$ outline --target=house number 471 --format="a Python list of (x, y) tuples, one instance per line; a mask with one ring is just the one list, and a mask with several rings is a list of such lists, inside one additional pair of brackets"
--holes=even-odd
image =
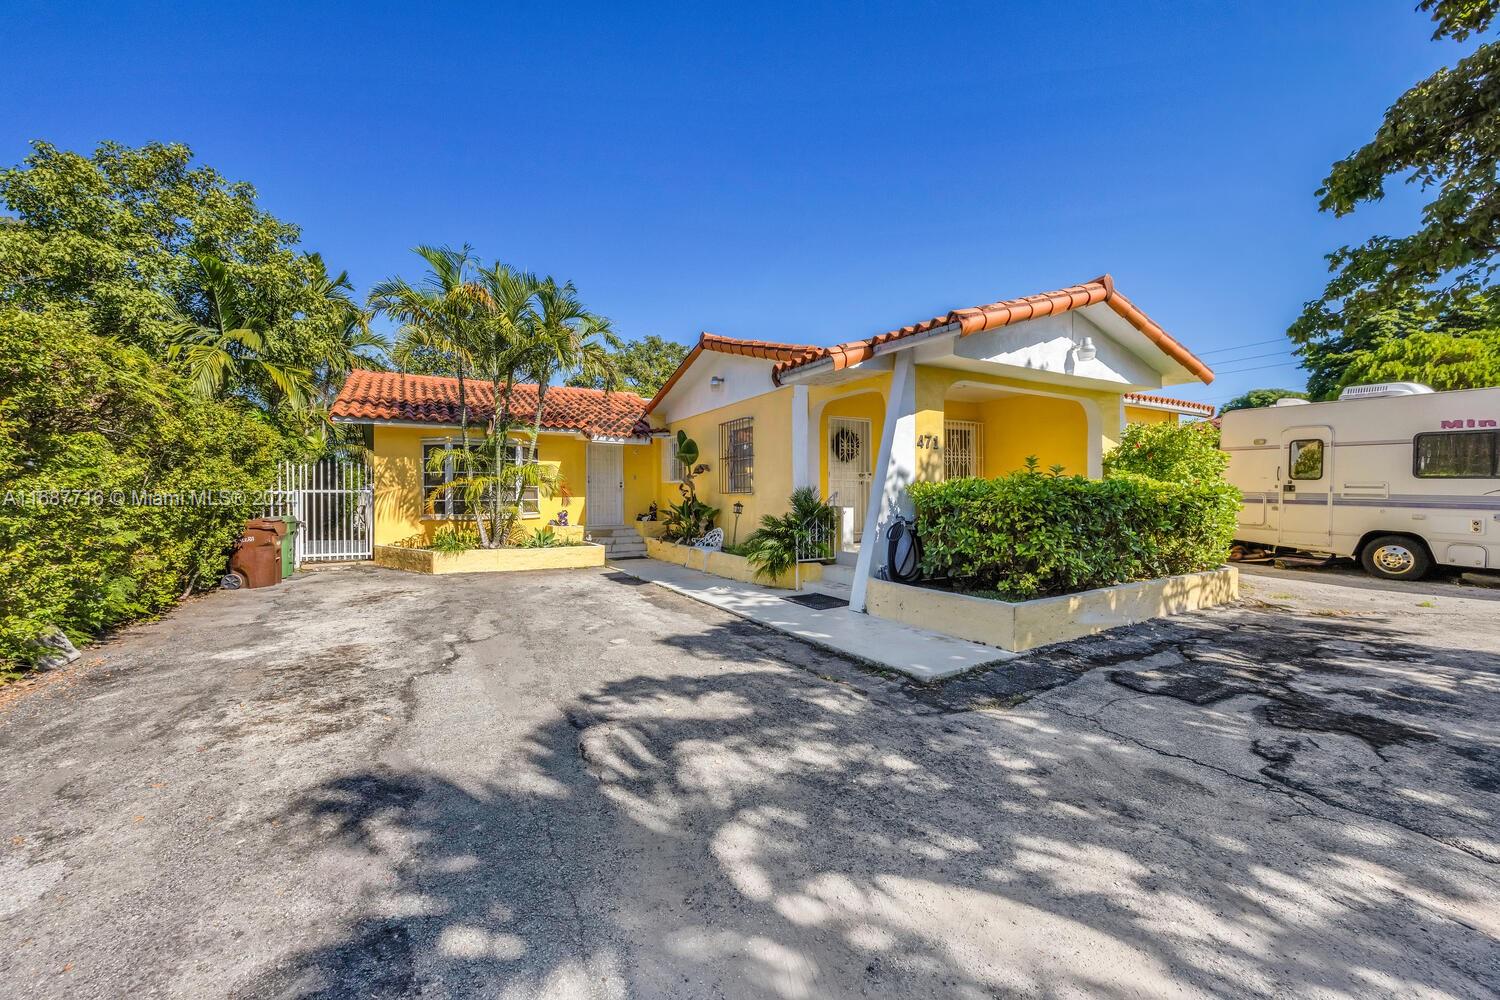
[(918, 448), (925, 449), (940, 450), (941, 446), (937, 435), (928, 433), (919, 435), (916, 443)]

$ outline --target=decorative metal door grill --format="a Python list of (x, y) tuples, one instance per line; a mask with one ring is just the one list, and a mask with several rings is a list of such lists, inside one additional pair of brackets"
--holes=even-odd
[(359, 560), (372, 558), (373, 478), (370, 467), (365, 462), (327, 459), (311, 463), (284, 462), (278, 471), (277, 486), (271, 493), (266, 512), (268, 516), (290, 515), (300, 521), (295, 537), (295, 562)]
[(753, 418), (742, 418), (719, 425), (721, 429), (721, 493), (749, 494), (753, 492)]
[(944, 464), (944, 475), (946, 479), (982, 476), (982, 425), (976, 422), (951, 420), (945, 421)]

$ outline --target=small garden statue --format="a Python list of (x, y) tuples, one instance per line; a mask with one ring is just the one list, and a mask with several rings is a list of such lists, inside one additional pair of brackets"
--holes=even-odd
[(655, 522), (658, 518), (658, 505), (654, 500), (649, 506), (647, 512), (638, 515), (637, 521)]

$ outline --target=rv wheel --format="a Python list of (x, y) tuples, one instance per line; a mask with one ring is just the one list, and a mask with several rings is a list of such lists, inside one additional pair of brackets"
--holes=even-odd
[(1395, 580), (1418, 580), (1425, 576), (1431, 567), (1431, 561), (1423, 544), (1405, 536), (1389, 535), (1376, 538), (1364, 547), (1361, 553), (1361, 563), (1366, 571), (1377, 578)]

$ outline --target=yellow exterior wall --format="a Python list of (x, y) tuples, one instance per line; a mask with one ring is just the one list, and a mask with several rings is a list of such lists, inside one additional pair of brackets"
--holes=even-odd
[[(1061, 463), (1069, 474), (1088, 474), (1088, 442), (1087, 415), (1075, 399), (1089, 401), (1098, 411), (1101, 452), (1106, 453), (1120, 443), (1122, 393), (1102, 390), (1067, 388), (1015, 378), (920, 365), (915, 368), (916, 475), (919, 481), (940, 480), (943, 475), (944, 420), (949, 419), (975, 419), (976, 410), (985, 425), (985, 476), (997, 476), (1020, 467), (1027, 455), (1036, 454), (1043, 468)], [(1031, 395), (998, 398), (977, 404), (946, 400), (947, 392), (958, 381), (1028, 392), (1064, 393), (1073, 399)]]
[[(422, 487), (422, 442), (450, 437), (456, 442), (457, 435), (446, 428), (397, 427), (378, 425), (373, 427), (374, 521), (374, 545), (393, 545), (419, 538), (429, 542), (435, 530), (449, 521), (427, 514)], [(566, 509), (570, 524), (586, 525), (585, 504), (587, 441), (567, 435), (543, 433), (538, 442), (538, 456), (543, 463), (556, 465), (564, 484), (553, 496), (540, 499), (540, 516), (523, 519), (522, 526), (535, 529), (546, 524)], [(628, 503), (630, 491), (630, 446), (627, 446), (626, 487)], [(638, 450), (649, 451), (649, 446), (639, 446)], [(627, 517), (634, 517), (627, 505)]]
[(660, 444), (653, 442), (649, 444), (623, 446), (624, 495), (623, 516), (626, 523), (633, 523), (639, 515), (646, 513), (651, 503), (657, 499), (662, 476), (663, 465), (660, 456)]
[(1176, 424), (1181, 420), (1177, 413), (1163, 410), (1125, 405), (1125, 423), (1130, 424)]
[(1088, 437), (1087, 417), (1081, 405), (1070, 400), (1039, 396), (1017, 395), (988, 400), (979, 406), (984, 427), (984, 470), (987, 477), (1000, 476), (1023, 469), (1027, 456), (1036, 456), (1042, 471), (1060, 464), (1067, 475), (1088, 475)]
[[(667, 424), (674, 439), (678, 430), (684, 430), (699, 446), (701, 463), (711, 468), (695, 480), (699, 500), (721, 509), (717, 523), (729, 540), (734, 530), (733, 503), (743, 502), (744, 510), (739, 522), (738, 540), (742, 541), (757, 528), (762, 514), (780, 514), (786, 512), (792, 487), (791, 430), (791, 388), (780, 389)], [(725, 495), (721, 493), (720, 424), (745, 417), (753, 418), (753, 440), (752, 493)], [(661, 481), (657, 493), (658, 501), (663, 508), (681, 501), (677, 484)], [(658, 451), (657, 477), (661, 477), (665, 467)]]

